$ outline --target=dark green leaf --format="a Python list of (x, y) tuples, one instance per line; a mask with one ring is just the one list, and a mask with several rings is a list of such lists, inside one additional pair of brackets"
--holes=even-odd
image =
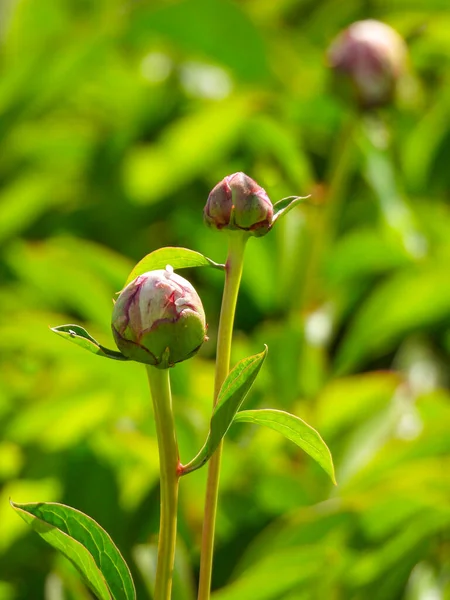
[(277, 219), (286, 214), (293, 208), (303, 201), (311, 196), (301, 197), (295, 196), (291, 196), (283, 199), (275, 203), (273, 207), (273, 223), (275, 223)]
[(286, 412), (273, 409), (254, 410), (242, 411), (235, 415), (234, 422), (248, 422), (260, 425), (264, 425), (280, 433), (300, 447), (320, 465), (330, 477), (335, 485), (336, 484), (334, 468), (332, 458), (330, 451), (318, 432), (298, 417)]
[(71, 341), (82, 348), (100, 356), (117, 360), (126, 361), (130, 360), (118, 351), (108, 349), (101, 345), (82, 327), (78, 325), (68, 324), (51, 328), (51, 330), (65, 339)]
[(160, 269), (165, 269), (168, 264), (175, 269), (194, 267), (207, 266), (223, 270), (224, 266), (219, 264), (206, 257), (200, 253), (189, 249), (176, 247), (166, 247), (157, 250), (144, 257), (133, 269), (127, 279), (125, 286), (127, 285), (137, 277), (149, 271)]
[(18, 504), (11, 502), (12, 506), (21, 517), (45, 540), (51, 545), (62, 552), (75, 566), (87, 584), (100, 600), (135, 600), (136, 594), (130, 572), (122, 556), (110, 537), (99, 524), (86, 515), (75, 509), (58, 503), (36, 503)]
[(267, 354), (267, 345), (263, 352), (242, 360), (237, 364), (229, 374), (221, 388), (218, 398), (211, 420), (210, 429), (207, 439), (203, 447), (195, 458), (183, 468), (183, 475), (200, 468), (210, 459), (228, 430), (236, 414), (243, 402), (258, 374)]

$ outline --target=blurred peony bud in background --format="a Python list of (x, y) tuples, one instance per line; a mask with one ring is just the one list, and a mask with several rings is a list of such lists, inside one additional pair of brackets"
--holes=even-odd
[(399, 80), (404, 73), (406, 68), (407, 49), (404, 41), (398, 33), (389, 26), (376, 20), (365, 20), (354, 23), (340, 34), (333, 42), (328, 51), (328, 60), (338, 79), (344, 78), (350, 83), (353, 93), (362, 107), (369, 108), (379, 106), (387, 103), (392, 100)]
[(139, 276), (121, 292), (115, 304), (112, 317), (112, 330), (118, 348), (127, 358), (161, 368), (167, 368), (194, 355), (206, 338), (206, 326), (204, 310), (200, 298), (191, 284), (185, 279), (174, 273), (172, 268), (168, 265), (165, 270), (151, 271)]
[(259, 186), (255, 181), (243, 173), (239, 172), (228, 176), (215, 186), (209, 195), (204, 211), (204, 217), (207, 224), (218, 229), (244, 230), (255, 236), (261, 236), (266, 234), (272, 225), (273, 213), (273, 206), (264, 189)]

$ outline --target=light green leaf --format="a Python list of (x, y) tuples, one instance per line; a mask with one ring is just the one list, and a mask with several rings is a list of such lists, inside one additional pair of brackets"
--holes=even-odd
[(327, 257), (325, 266), (327, 279), (334, 285), (348, 286), (348, 281), (384, 273), (406, 265), (411, 262), (411, 258), (405, 250), (398, 237), (392, 235), (384, 228), (360, 227), (342, 236), (334, 245), (333, 250)]
[(310, 591), (318, 578), (323, 576), (323, 565), (326, 560), (323, 549), (317, 544), (310, 544), (306, 547), (301, 545), (285, 548), (280, 548), (275, 552), (270, 554), (251, 566), (225, 586), (212, 593), (212, 600), (242, 600), (246, 599), (257, 600), (276, 600), (285, 599), (287, 594), (300, 585), (309, 585)]
[(317, 398), (315, 415), (317, 426), (328, 439), (335, 438), (340, 435), (345, 436), (347, 444), (350, 430), (358, 427), (362, 422), (366, 422), (376, 414), (382, 412), (391, 402), (396, 390), (401, 383), (402, 377), (398, 372), (385, 370), (358, 374), (332, 380), (322, 389)]
[(52, 546), (62, 552), (75, 566), (88, 586), (100, 600), (136, 600), (136, 594), (130, 572), (122, 556), (110, 537), (101, 526), (88, 516), (73, 508), (57, 503), (36, 503), (18, 504), (11, 502), (13, 508), (40, 536)]
[(82, 327), (78, 325), (69, 324), (51, 328), (51, 330), (65, 339), (71, 341), (82, 348), (100, 356), (116, 360), (127, 361), (129, 359), (119, 352), (114, 350), (111, 350), (101, 345)]
[(257, 376), (267, 354), (267, 345), (262, 352), (242, 360), (235, 366), (226, 379), (221, 388), (215, 408), (211, 419), (210, 430), (206, 441), (203, 447), (195, 458), (189, 463), (183, 467), (182, 474), (184, 475), (200, 468), (210, 459), (228, 430), (245, 398)]
[[(177, 540), (177, 544), (174, 567), (172, 577), (172, 598), (175, 600), (195, 600), (196, 596), (192, 567), (189, 554), (186, 548), (181, 540)], [(155, 586), (158, 549), (157, 543), (151, 544), (139, 544), (133, 548), (133, 557), (148, 592), (149, 597), (153, 598)]]
[(310, 196), (303, 197), (293, 196), (287, 197), (275, 203), (273, 207), (273, 219), (272, 223), (275, 223), (278, 218), (285, 215), (293, 208), (303, 201), (311, 197)]
[(336, 483), (333, 461), (330, 451), (322, 438), (318, 432), (300, 418), (287, 412), (273, 409), (262, 409), (256, 410), (241, 411), (235, 415), (234, 422), (247, 422), (259, 425), (264, 425), (280, 433), (300, 447), (319, 464), (330, 477), (334, 484)]
[(168, 265), (172, 266), (174, 270), (183, 268), (207, 266), (219, 269), (225, 269), (224, 265), (219, 264), (206, 257), (200, 253), (189, 249), (177, 247), (166, 247), (157, 250), (147, 255), (139, 262), (135, 266), (128, 277), (124, 287), (140, 275), (152, 270), (163, 269)]
[(438, 155), (440, 147), (448, 131), (450, 96), (447, 86), (442, 86), (437, 94), (433, 104), (413, 124), (401, 148), (404, 168), (405, 178), (411, 188), (416, 192), (425, 192), (432, 176), (432, 169)]
[(367, 299), (353, 318), (339, 347), (336, 359), (336, 373), (343, 374), (358, 368), (369, 359), (377, 358), (393, 351), (398, 343), (411, 332), (419, 332), (438, 327), (450, 317), (450, 282), (448, 260), (434, 264), (429, 262), (421, 266), (402, 270), (378, 285)]
[(177, 198), (183, 202), (186, 198), (186, 189), (199, 177), (209, 178), (211, 173), (229, 154), (239, 144), (248, 126), (248, 118), (255, 110), (253, 92), (230, 96), (224, 100), (202, 105), (182, 118), (174, 120), (165, 128), (161, 136), (150, 144), (132, 145), (124, 161), (124, 185), (131, 202), (142, 205), (161, 202), (169, 197)]
[(57, 187), (54, 177), (32, 169), (24, 170), (21, 177), (16, 178), (8, 185), (3, 185), (0, 195), (0, 240), (2, 241), (19, 234), (28, 227), (46, 211), (54, 208), (62, 200), (58, 198)]

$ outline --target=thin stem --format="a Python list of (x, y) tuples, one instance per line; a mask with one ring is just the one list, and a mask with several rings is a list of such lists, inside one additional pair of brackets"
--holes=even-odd
[(160, 526), (154, 600), (170, 600), (171, 594), (176, 542), (177, 511), (179, 473), (179, 457), (172, 406), (169, 370), (147, 366), (147, 370), (154, 410), (156, 425), (160, 464)]
[[(229, 232), (229, 243), (225, 283), (219, 324), (217, 348), (214, 396), (214, 404), (215, 406), (220, 389), (230, 370), (230, 360), (232, 336), (237, 298), (242, 274), (245, 245), (248, 237), (247, 233), (237, 232)], [(198, 600), (209, 600), (210, 596), (216, 515), (222, 450), (222, 441), (209, 463), (203, 527), (200, 569)]]
[(352, 115), (343, 125), (335, 146), (327, 179), (328, 184), (325, 189), (325, 194), (322, 199), (323, 209), (316, 211), (312, 211), (308, 225), (308, 247), (306, 263), (303, 269), (303, 275), (298, 275), (302, 280), (302, 285), (297, 294), (297, 301), (293, 311), (298, 314), (299, 309), (315, 305), (323, 300), (322, 279), (319, 275), (325, 255), (330, 252), (330, 248), (336, 236), (341, 217), (346, 190), (354, 165), (355, 146), (354, 141), (357, 119)]

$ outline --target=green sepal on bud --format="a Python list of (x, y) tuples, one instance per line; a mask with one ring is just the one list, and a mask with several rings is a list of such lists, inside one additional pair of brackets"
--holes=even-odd
[(206, 324), (204, 311), (200, 298), (191, 284), (184, 278), (174, 273), (169, 264), (165, 270), (150, 271), (139, 276), (126, 286), (115, 303), (112, 318), (112, 331), (119, 350), (129, 359), (164, 369), (189, 358), (197, 352), (206, 338)]
[(109, 349), (99, 343), (87, 330), (80, 326), (75, 324), (68, 324), (50, 328), (55, 333), (65, 339), (73, 343), (81, 348), (99, 356), (120, 361), (128, 361), (129, 359), (121, 353), (116, 350)]

